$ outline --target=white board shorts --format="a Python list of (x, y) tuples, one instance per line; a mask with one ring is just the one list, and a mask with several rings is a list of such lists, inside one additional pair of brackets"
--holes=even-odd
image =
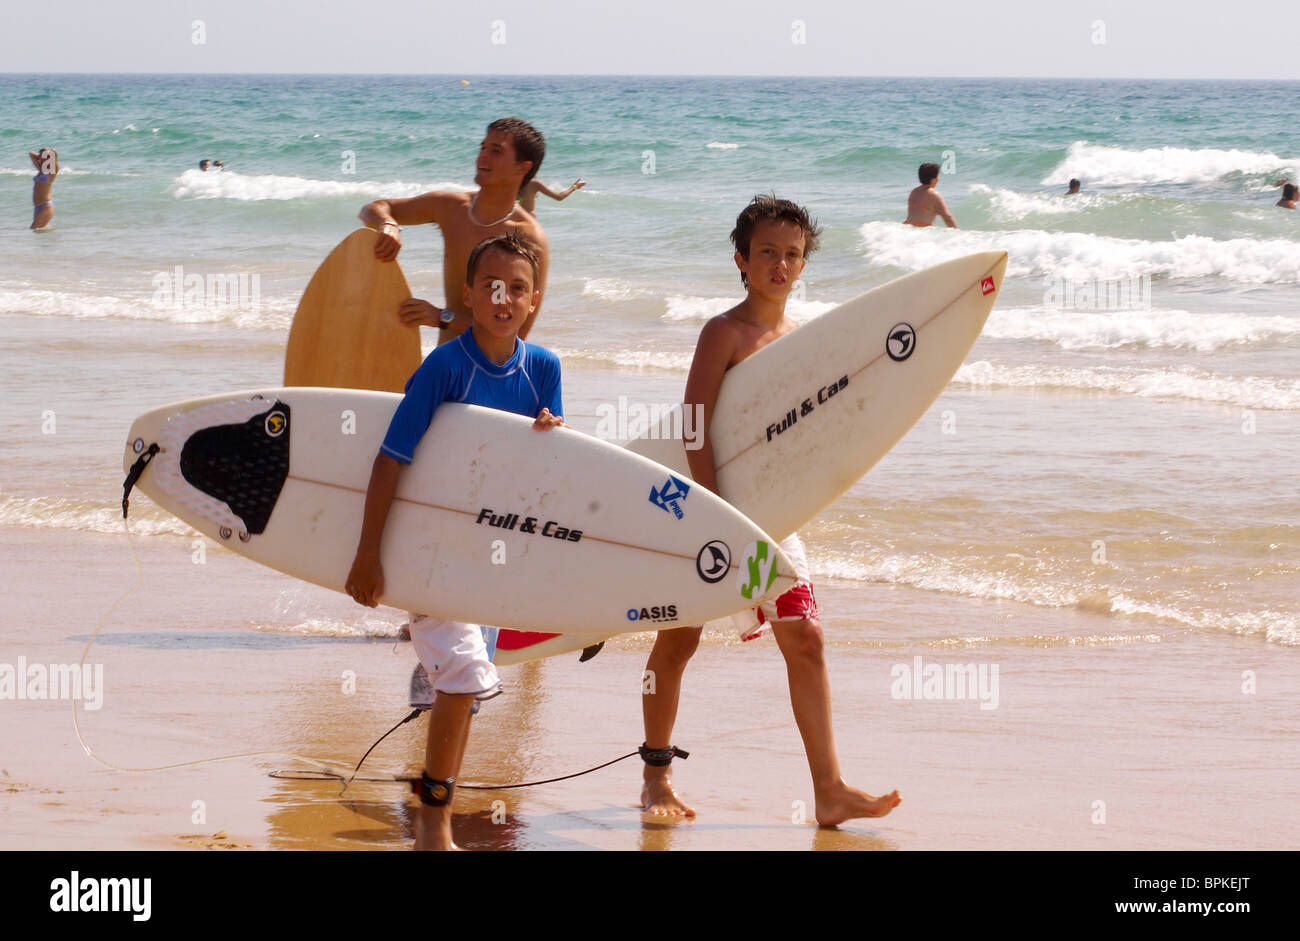
[(412, 643), (421, 663), (428, 673), (435, 692), (451, 695), (473, 696), (480, 700), (490, 699), (501, 693), (499, 676), (491, 660), (479, 625), (470, 623), (432, 618), (421, 614), (413, 614), (409, 626)]
[(815, 624), (819, 623), (819, 612), (813, 594), (805, 547), (797, 533), (793, 533), (778, 544), (793, 564), (797, 578), (796, 584), (780, 596), (755, 608), (729, 617), (708, 622), (703, 626), (707, 629), (736, 630), (742, 641), (756, 640), (764, 633), (769, 623), (808, 620)]

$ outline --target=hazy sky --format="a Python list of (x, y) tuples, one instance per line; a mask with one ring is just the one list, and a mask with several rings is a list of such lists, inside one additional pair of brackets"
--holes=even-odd
[(999, 0), (985, 5), (971, 0), (643, 0), (472, 0), (463, 4), (426, 0), (97, 0), (4, 1), (0, 8), (0, 72), (259, 72), (491, 74), (675, 74), (1116, 77), (1298, 79), (1300, 72), (1294, 14), (1199, 0)]

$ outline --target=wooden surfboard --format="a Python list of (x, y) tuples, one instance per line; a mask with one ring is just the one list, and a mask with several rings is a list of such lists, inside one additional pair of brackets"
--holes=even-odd
[(383, 262), (373, 256), (377, 232), (360, 227), (333, 249), (307, 285), (292, 323), (286, 351), (284, 381), (286, 386), (307, 386), (403, 392), (406, 381), (422, 361), (418, 326), (402, 324), (397, 314), (398, 307), (412, 294), (397, 261)]

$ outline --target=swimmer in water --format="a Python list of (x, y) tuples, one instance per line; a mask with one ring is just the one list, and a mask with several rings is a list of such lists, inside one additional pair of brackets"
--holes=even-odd
[(562, 201), (578, 189), (585, 187), (585, 180), (579, 178), (568, 188), (559, 192), (554, 191), (535, 178), (524, 185), (519, 194), (518, 201), (524, 210), (535, 215), (537, 194), (541, 193), (557, 201)]
[(1069, 187), (1067, 193), (1064, 195), (1075, 195), (1080, 192), (1081, 182), (1076, 178), (1070, 180), (1068, 185)]
[(904, 223), (919, 227), (928, 227), (932, 225), (936, 215), (941, 216), (949, 228), (958, 227), (943, 198), (936, 190), (939, 174), (939, 165), (935, 163), (922, 163), (917, 171), (921, 185), (912, 190), (908, 199), (908, 215)]
[(1300, 193), (1300, 187), (1293, 183), (1288, 182), (1288, 178), (1284, 177), (1277, 181), (1274, 186), (1282, 186), (1282, 197), (1275, 205), (1278, 207), (1290, 209), (1294, 210), (1298, 208), (1297, 203), (1297, 198)]
[(59, 171), (57, 151), (50, 147), (42, 147), (39, 151), (29, 152), (29, 156), (38, 173), (33, 177), (33, 197), (34, 215), (30, 230), (39, 230), (49, 225), (55, 215), (51, 194), (53, 182)]

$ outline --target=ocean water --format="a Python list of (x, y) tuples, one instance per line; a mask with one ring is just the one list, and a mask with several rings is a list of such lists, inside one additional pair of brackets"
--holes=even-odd
[[(0, 76), (0, 343), (6, 393), (0, 412), (0, 526), (114, 533), (120, 528), (120, 439), (135, 414), (166, 401), (279, 381), (285, 335), (303, 286), (369, 199), (471, 187), (477, 144), (490, 119), (518, 113), (548, 136), (542, 179), (563, 186), (582, 175), (589, 185), (562, 204), (539, 200), (554, 255), (545, 305), (532, 337), (564, 357), (569, 421), (592, 432), (598, 407), (623, 395), (644, 403), (677, 402), (701, 325), (741, 296), (727, 233), (752, 194), (771, 191), (807, 204), (826, 230), (789, 311), (805, 322), (876, 284), (968, 252), (1004, 248), (1010, 255), (1007, 283), (984, 333), (949, 389), (893, 453), (805, 530), (816, 575), (851, 598), (858, 589), (893, 585), (935, 600), (906, 636), (953, 643), (1109, 644), (1153, 636), (1236, 635), (1283, 647), (1300, 645), (1300, 301), (1300, 214), (1276, 208), (1278, 176), (1300, 176), (1291, 118), (1298, 83), (477, 77), (183, 76)], [(962, 228), (917, 230), (899, 224), (920, 162), (944, 164), (940, 187)], [(46, 143), (60, 149), (54, 228), (31, 234), (28, 151)], [(416, 295), (441, 303), (440, 236), (432, 229), (407, 231), (401, 262)], [(139, 499), (132, 530), (146, 538), (185, 539), (188, 529)], [(1018, 617), (956, 623), (945, 611), (956, 597), (986, 602)], [(230, 277), (233, 294), (180, 297), (170, 288), (192, 275)], [(278, 615), (284, 629), (348, 632), (352, 628), (292, 607)], [(868, 611), (833, 611), (846, 643), (866, 642)], [(1077, 633), (1041, 627), (1053, 612), (1082, 612)], [(199, 173), (199, 158), (224, 159), (224, 173)], [(1071, 176), (1084, 181), (1081, 196), (1061, 197)]]

